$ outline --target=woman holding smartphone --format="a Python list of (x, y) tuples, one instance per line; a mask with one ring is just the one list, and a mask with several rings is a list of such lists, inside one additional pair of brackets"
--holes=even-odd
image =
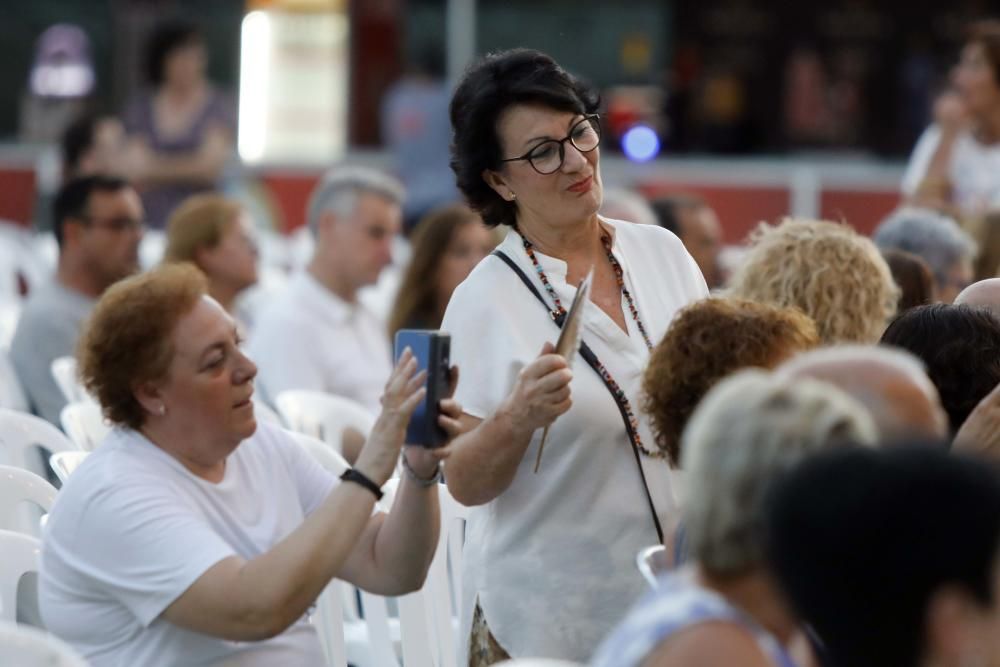
[[(466, 534), (461, 649), (471, 665), (488, 665), (508, 657), (540, 656), (584, 661), (644, 588), (633, 561), (640, 548), (656, 543), (676, 507), (669, 466), (638, 407), (642, 374), (651, 350), (679, 308), (708, 294), (703, 277), (679, 240), (664, 229), (600, 218), (602, 195), (597, 94), (543, 53), (526, 49), (491, 54), (469, 68), (452, 99), (453, 165), (459, 188), (489, 227), (506, 226), (507, 233), (496, 254), (486, 257), (454, 292), (441, 326), (452, 335), (451, 361), (463, 369), (455, 398), (464, 406), (463, 431), (453, 443), (445, 474), (448, 487), (459, 502), (472, 506)], [(594, 280), (580, 330), (593, 361), (577, 356), (571, 367), (554, 350), (561, 320), (591, 267)], [(549, 430), (539, 470), (534, 470), (544, 428)]]

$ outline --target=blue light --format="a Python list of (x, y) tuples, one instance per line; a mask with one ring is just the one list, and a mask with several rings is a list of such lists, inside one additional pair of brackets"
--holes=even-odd
[(645, 162), (657, 157), (661, 147), (657, 134), (649, 127), (642, 125), (637, 125), (627, 130), (622, 139), (622, 149), (627, 158), (636, 162)]

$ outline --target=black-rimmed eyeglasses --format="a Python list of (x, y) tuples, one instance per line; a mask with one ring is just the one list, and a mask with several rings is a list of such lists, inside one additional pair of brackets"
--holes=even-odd
[(601, 137), (600, 132), (599, 117), (595, 113), (586, 116), (572, 126), (567, 136), (560, 140), (551, 139), (541, 142), (522, 156), (500, 160), (503, 163), (517, 161), (527, 161), (539, 174), (546, 175), (554, 173), (562, 167), (565, 159), (565, 142), (570, 142), (580, 153), (589, 153), (598, 147)]

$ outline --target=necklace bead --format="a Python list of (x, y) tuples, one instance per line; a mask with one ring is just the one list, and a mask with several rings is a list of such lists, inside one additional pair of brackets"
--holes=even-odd
[[(635, 416), (630, 403), (624, 391), (601, 362), (597, 359), (596, 368), (604, 381), (623, 407), (632, 430), (633, 441), (637, 449), (646, 456), (659, 459), (665, 458), (665, 453), (659, 450), (651, 451), (644, 446), (640, 437), (638, 420)], [(613, 254), (611, 239), (608, 234), (602, 234), (601, 241), (616, 277), (621, 294), (624, 299), (648, 350), (652, 350), (653, 346), (642, 321), (637, 307), (632, 296), (625, 285), (623, 268)], [(567, 314), (562, 303), (549, 281), (534, 252), (533, 244), (522, 234), (523, 246), (545, 289), (554, 303), (554, 307), (549, 314), (557, 321)]]

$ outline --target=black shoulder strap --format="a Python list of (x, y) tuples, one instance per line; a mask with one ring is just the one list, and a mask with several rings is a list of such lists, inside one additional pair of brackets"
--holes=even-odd
[[(579, 352), (581, 356), (598, 375), (608, 390), (615, 402), (622, 417), (635, 459), (658, 538), (660, 543), (664, 544), (664, 533), (653, 502), (641, 461), (640, 453), (636, 444), (636, 435), (629, 420), (626, 407), (600, 371), (602, 365), (596, 356), (586, 343), (581, 340)], [(566, 316), (551, 309), (541, 294), (528, 277), (507, 254), (498, 249), (491, 253), (507, 264), (536, 298), (549, 312), (550, 316), (560, 329)]]

